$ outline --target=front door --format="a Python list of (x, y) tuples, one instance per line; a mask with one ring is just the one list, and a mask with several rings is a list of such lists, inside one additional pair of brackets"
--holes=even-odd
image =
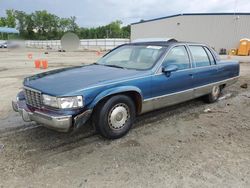
[(156, 109), (175, 104), (188, 100), (192, 99), (193, 97), (192, 81), (193, 71), (191, 68), (191, 64), (189, 55), (185, 46), (184, 45), (180, 45), (172, 48), (169, 52), (163, 62), (161, 67), (167, 67), (170, 65), (175, 65), (177, 68), (177, 70), (172, 72), (169, 74), (163, 73), (165, 72), (160, 72), (154, 76), (153, 75), (152, 82), (152, 99), (153, 108)]

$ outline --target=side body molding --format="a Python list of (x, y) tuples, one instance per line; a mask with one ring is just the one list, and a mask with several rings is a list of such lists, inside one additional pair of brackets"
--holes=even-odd
[(107, 97), (111, 95), (127, 92), (135, 92), (140, 95), (141, 101), (141, 102), (143, 101), (143, 97), (142, 92), (138, 87), (132, 86), (120, 86), (116, 87), (105, 90), (97, 95), (93, 101), (92, 101), (88, 107), (89, 109), (93, 109), (99, 101), (100, 101), (106, 97)]

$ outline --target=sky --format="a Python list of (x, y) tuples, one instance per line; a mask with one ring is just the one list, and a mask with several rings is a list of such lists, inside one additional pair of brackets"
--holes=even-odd
[(116, 20), (121, 20), (125, 25), (144, 20), (167, 16), (175, 14), (186, 13), (200, 13), (237, 12), (250, 12), (250, 0), (121, 0), (51, 0), (0, 0), (0, 17), (5, 15), (5, 10), (10, 9), (21, 10), (30, 13), (39, 10), (46, 10), (51, 13), (53, 13), (60, 17), (65, 17), (76, 16), (78, 24), (83, 27), (94, 27), (104, 25)]

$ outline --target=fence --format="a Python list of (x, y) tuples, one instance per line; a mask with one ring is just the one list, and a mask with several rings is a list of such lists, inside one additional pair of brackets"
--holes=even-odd
[[(81, 39), (80, 41), (80, 45), (79, 49), (98, 50), (108, 50), (112, 49), (117, 46), (122, 44), (129, 43), (130, 41), (130, 39), (118, 38), (115, 38), (111, 39)], [(61, 41), (59, 40), (26, 40), (25, 43), (26, 47), (37, 48), (47, 48), (54, 49), (56, 50), (61, 49)]]

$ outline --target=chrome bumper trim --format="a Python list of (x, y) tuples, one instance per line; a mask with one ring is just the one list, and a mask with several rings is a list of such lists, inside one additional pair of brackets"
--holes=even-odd
[(72, 116), (51, 116), (40, 112), (34, 111), (34, 113), (28, 113), (31, 120), (41, 124), (46, 127), (56, 130), (60, 132), (68, 132), (72, 126)]
[[(31, 112), (27, 107), (25, 103), (25, 101), (12, 101), (12, 106), (14, 111), (19, 112), (23, 119), (23, 120), (27, 122), (34, 121), (43, 126), (60, 132), (68, 132), (73, 128), (79, 127), (85, 123), (89, 118), (92, 112), (92, 110), (88, 110), (77, 116), (73, 119), (72, 115), (54, 115), (46, 114), (42, 112), (39, 111), (35, 111)], [(73, 126), (73, 121), (75, 122), (75, 126)]]

